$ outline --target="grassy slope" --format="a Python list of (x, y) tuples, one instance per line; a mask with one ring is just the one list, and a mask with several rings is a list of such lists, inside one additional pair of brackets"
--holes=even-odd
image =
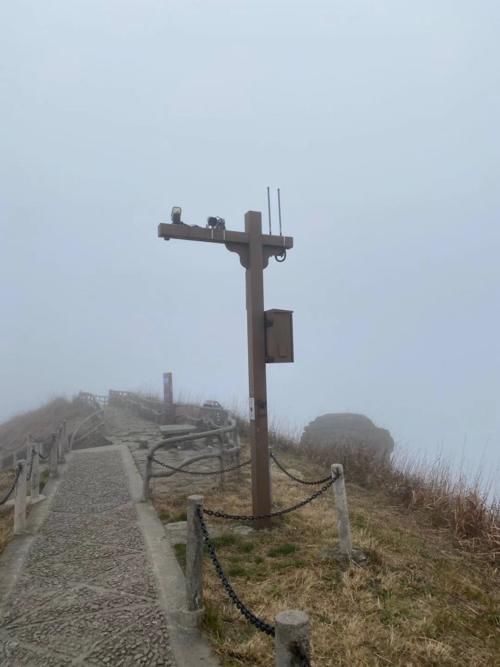
[(70, 429), (73, 422), (81, 419), (92, 412), (92, 408), (77, 400), (69, 401), (64, 398), (56, 398), (37, 409), (16, 415), (0, 425), (0, 447), (1, 453), (7, 453), (22, 445), (30, 433), (34, 438), (47, 439), (57, 427), (66, 419)]
[[(427, 515), (391, 507), (385, 493), (347, 484), (354, 543), (369, 554), (369, 565), (362, 567), (353, 565), (346, 570), (333, 560), (322, 560), (321, 552), (336, 543), (335, 517), (331, 492), (278, 522), (274, 530), (258, 532), (246, 537), (232, 534), (217, 540), (219, 557), (237, 592), (256, 614), (271, 622), (278, 611), (288, 608), (301, 608), (310, 614), (312, 629), (313, 664), (317, 666), (336, 665), (399, 665), (407, 667), (460, 665), (489, 666), (500, 664), (500, 628), (499, 573), (492, 562), (457, 548), (449, 531), (430, 528)], [(204, 626), (226, 667), (240, 665), (269, 667), (274, 664), (272, 640), (254, 630), (230, 604), (207, 559), (205, 597), (207, 612)], [(215, 491), (205, 495), (205, 506), (245, 513), (250, 512), (250, 483), (248, 469), (239, 483), (234, 476), (224, 492)], [(310, 494), (312, 488), (299, 485), (287, 479), (273, 467), (274, 506), (288, 506)], [(156, 497), (156, 505), (162, 515), (175, 517), (185, 509), (185, 499), (165, 493)], [(302, 472), (306, 478), (314, 478), (325, 471), (289, 453), (279, 455), (287, 465)]]
[[(68, 422), (68, 427), (71, 431), (72, 426), (92, 411), (86, 404), (77, 400), (69, 401), (63, 398), (58, 398), (49, 402), (38, 409), (17, 415), (0, 425), (0, 453), (11, 451), (14, 445), (18, 446), (24, 442), (29, 434), (41, 439), (49, 437), (66, 418)], [(12, 537), (13, 519), (13, 510), (5, 508), (0, 511), (0, 554)], [(14, 476), (14, 471), (0, 471), (0, 497), (9, 488)], [(42, 484), (47, 478), (42, 472)]]

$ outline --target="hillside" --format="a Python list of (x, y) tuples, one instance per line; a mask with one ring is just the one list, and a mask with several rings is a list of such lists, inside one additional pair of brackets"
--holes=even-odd
[(37, 409), (24, 412), (14, 416), (0, 424), (0, 458), (11, 454), (24, 446), (27, 436), (31, 435), (36, 439), (43, 440), (47, 439), (62, 421), (66, 420), (70, 429), (74, 422), (82, 419), (92, 412), (92, 408), (85, 402), (76, 398), (72, 400), (60, 397), (48, 402)]
[[(500, 534), (497, 508), (488, 506), (476, 490), (451, 485), (442, 471), (423, 478), (410, 470), (397, 470), (390, 463), (378, 464), (365, 453), (353, 455), (346, 451), (302, 449), (288, 439), (272, 434), (273, 453), (286, 470), (302, 480), (325, 478), (333, 461), (344, 463), (354, 546), (363, 554), (350, 564), (338, 558), (335, 505), (330, 487), (303, 507), (274, 520), (273, 530), (256, 531), (249, 525), (209, 518), (208, 524), (221, 564), (238, 595), (253, 613), (270, 624), (283, 609), (301, 609), (310, 614), (313, 667), (392, 665), (404, 667), (459, 666), (487, 667), (497, 665), (500, 652)], [(269, 667), (274, 664), (273, 640), (253, 628), (230, 602), (207, 555), (205, 559), (205, 614), (203, 626), (224, 667)], [(155, 479), (152, 485), (153, 504), (171, 536), (183, 525), (188, 494), (203, 493), (205, 507), (235, 514), (251, 514), (250, 470), (248, 466), (226, 475), (224, 490), (218, 488), (217, 477), (180, 474), (168, 479)], [(0, 426), (0, 433), (21, 438), (30, 432), (50, 433), (60, 418), (75, 419), (84, 417), (89, 408), (62, 399)], [(122, 409), (107, 409), (107, 428), (123, 433), (122, 444), (130, 449), (140, 472), (144, 472), (145, 444), (159, 437), (158, 426)], [(272, 463), (273, 509), (286, 509), (311, 496), (319, 487), (300, 485)], [(11, 513), (0, 514), (0, 552), (10, 537)], [(245, 421), (239, 420), (243, 445), (242, 462), (249, 456)], [(186, 549), (182, 539), (174, 541), (178, 559), (183, 565)], [(188, 451), (172, 451), (170, 462), (181, 461)]]
[[(424, 508), (405, 506), (391, 498), (390, 489), (366, 480), (353, 465), (353, 473), (365, 483), (347, 483), (354, 544), (364, 552), (367, 561), (347, 567), (335, 558), (336, 530), (333, 498), (330, 490), (306, 506), (277, 520), (272, 531), (233, 531), (233, 524), (215, 519), (210, 524), (221, 563), (239, 596), (256, 615), (271, 623), (280, 610), (295, 608), (306, 610), (311, 617), (313, 666), (346, 665), (459, 666), (496, 666), (500, 649), (500, 585), (497, 550), (482, 552), (460, 540), (450, 528), (432, 526), (436, 518)], [(210, 561), (206, 557), (206, 629), (225, 667), (273, 665), (273, 646), (268, 637), (252, 628), (228, 599)], [(239, 479), (234, 472), (224, 491), (199, 487), (205, 506), (237, 514), (251, 514), (249, 469), (245, 468)], [(179, 520), (185, 510), (185, 491), (175, 492), (175, 481), (156, 482), (154, 503), (165, 522)], [(273, 465), (274, 508), (280, 509), (291, 506), (311, 494), (314, 489), (293, 482)], [(305, 479), (316, 479), (325, 475), (325, 468), (292, 448), (274, 450), (286, 467)], [(192, 481), (189, 493), (197, 493), (198, 482)], [(177, 546), (178, 557), (183, 560), (183, 544)]]
[[(76, 399), (70, 401), (64, 398), (56, 398), (43, 405), (38, 409), (21, 413), (0, 424), (0, 498), (10, 487), (14, 478), (14, 454), (25, 456), (25, 446), (26, 440), (29, 435), (38, 440), (42, 441), (47, 440), (63, 420), (67, 421), (69, 433), (76, 423), (92, 412), (92, 408), (83, 401)], [(12, 537), (13, 515), (12, 506), (0, 506), (0, 554)], [(41, 478), (42, 484), (46, 481), (48, 473), (44, 465)]]

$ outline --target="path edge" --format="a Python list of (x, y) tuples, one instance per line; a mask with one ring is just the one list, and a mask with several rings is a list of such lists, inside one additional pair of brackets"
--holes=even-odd
[(220, 663), (216, 658), (207, 641), (197, 629), (190, 627), (186, 609), (184, 576), (164, 527), (150, 502), (142, 502), (142, 491), (143, 481), (129, 448), (123, 444), (120, 449), (129, 484), (130, 493), (137, 513), (139, 525), (143, 534), (148, 557), (156, 579), (159, 597), (159, 603), (165, 615), (172, 649), (176, 663), (181, 667), (220, 667)]
[(54, 498), (72, 458), (73, 454), (66, 454), (66, 464), (58, 465), (58, 478), (49, 478), (43, 489), (44, 500), (33, 505), (27, 518), (26, 529), (22, 535), (14, 535), (0, 556), (0, 616), (3, 616), (5, 606), (20, 576), (30, 550), (40, 530), (47, 518)]

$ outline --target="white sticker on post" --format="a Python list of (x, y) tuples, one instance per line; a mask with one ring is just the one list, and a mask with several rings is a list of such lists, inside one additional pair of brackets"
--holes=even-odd
[(255, 421), (255, 401), (254, 397), (250, 397), (249, 400), (249, 415), (250, 421)]

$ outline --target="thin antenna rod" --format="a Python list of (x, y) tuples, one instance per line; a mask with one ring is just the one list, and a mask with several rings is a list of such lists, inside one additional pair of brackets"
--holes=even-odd
[(281, 209), (280, 192), (280, 188), (277, 188), (278, 209), (279, 223), (279, 235), (282, 236), (282, 220)]
[(271, 211), (270, 192), (270, 188), (271, 187), (267, 186), (267, 191), (268, 211), (269, 231), (269, 235), (273, 234), (272, 233), (271, 224)]

